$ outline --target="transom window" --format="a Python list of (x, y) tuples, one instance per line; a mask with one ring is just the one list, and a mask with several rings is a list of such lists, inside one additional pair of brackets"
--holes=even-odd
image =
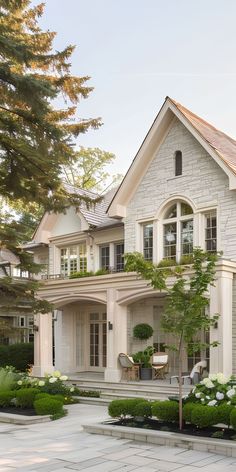
[(211, 211), (205, 215), (205, 247), (206, 251), (211, 252), (216, 252), (217, 250), (217, 222), (216, 211)]
[(80, 243), (80, 244), (67, 247), (61, 249), (61, 262), (60, 266), (62, 275), (69, 276), (77, 272), (87, 272), (87, 258), (86, 243)]
[(152, 261), (153, 259), (153, 225), (152, 223), (148, 223), (143, 225), (143, 255), (145, 260), (149, 260)]
[(191, 207), (187, 203), (181, 202), (177, 202), (170, 206), (167, 210), (164, 216), (164, 258), (176, 260), (179, 263), (181, 256), (191, 255), (193, 251), (193, 211)]

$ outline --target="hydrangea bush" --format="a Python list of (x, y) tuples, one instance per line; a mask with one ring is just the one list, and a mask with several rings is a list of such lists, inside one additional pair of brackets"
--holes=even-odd
[(36, 388), (40, 388), (41, 392), (43, 392), (51, 394), (55, 394), (72, 395), (74, 391), (74, 387), (66, 386), (63, 382), (69, 379), (66, 375), (62, 375), (60, 371), (54, 371), (53, 373), (49, 374), (46, 373), (44, 379), (40, 379), (36, 378), (26, 375), (22, 374), (21, 378), (18, 380), (17, 385), (18, 388), (27, 388), (31, 387)]
[(186, 397), (185, 401), (189, 402), (197, 402), (203, 405), (214, 406), (218, 406), (226, 402), (229, 405), (236, 405), (236, 382), (234, 386), (235, 377), (233, 376), (226, 377), (223, 373), (218, 373), (216, 374), (210, 374), (209, 377), (205, 378), (198, 384), (193, 388), (190, 394)]

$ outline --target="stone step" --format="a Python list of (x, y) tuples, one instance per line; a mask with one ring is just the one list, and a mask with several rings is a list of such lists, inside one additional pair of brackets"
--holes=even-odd
[(104, 393), (102, 391), (100, 399), (105, 399), (111, 401), (117, 399), (124, 399), (139, 398), (143, 398), (146, 400), (154, 401), (159, 400), (163, 400), (168, 399), (168, 394), (162, 393), (154, 395), (156, 396), (151, 395), (137, 394), (137, 395), (129, 393)]

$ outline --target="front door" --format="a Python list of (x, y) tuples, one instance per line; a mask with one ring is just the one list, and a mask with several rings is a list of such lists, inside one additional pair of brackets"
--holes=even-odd
[(90, 346), (90, 356), (89, 360), (90, 370), (103, 371), (106, 366), (107, 348), (107, 328), (106, 313), (101, 313), (95, 312), (90, 314), (89, 332)]

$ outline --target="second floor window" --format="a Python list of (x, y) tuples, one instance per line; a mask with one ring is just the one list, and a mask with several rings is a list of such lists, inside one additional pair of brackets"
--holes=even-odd
[(102, 269), (109, 270), (110, 266), (110, 249), (109, 245), (105, 246), (100, 247), (100, 266)]
[(69, 276), (77, 272), (87, 272), (87, 262), (86, 243), (80, 243), (80, 244), (67, 247), (61, 249), (61, 262), (60, 266), (62, 275)]
[(153, 259), (153, 223), (143, 224), (143, 255), (145, 260), (149, 260), (152, 261)]
[(115, 244), (115, 270), (118, 272), (123, 271), (124, 267), (124, 243), (122, 242)]
[(208, 212), (205, 216), (205, 250), (208, 252), (216, 252), (217, 250), (217, 222), (216, 211)]
[(191, 255), (193, 251), (193, 211), (191, 207), (186, 203), (182, 202), (177, 202), (166, 211), (164, 218), (164, 258), (176, 260), (179, 263), (181, 256)]

